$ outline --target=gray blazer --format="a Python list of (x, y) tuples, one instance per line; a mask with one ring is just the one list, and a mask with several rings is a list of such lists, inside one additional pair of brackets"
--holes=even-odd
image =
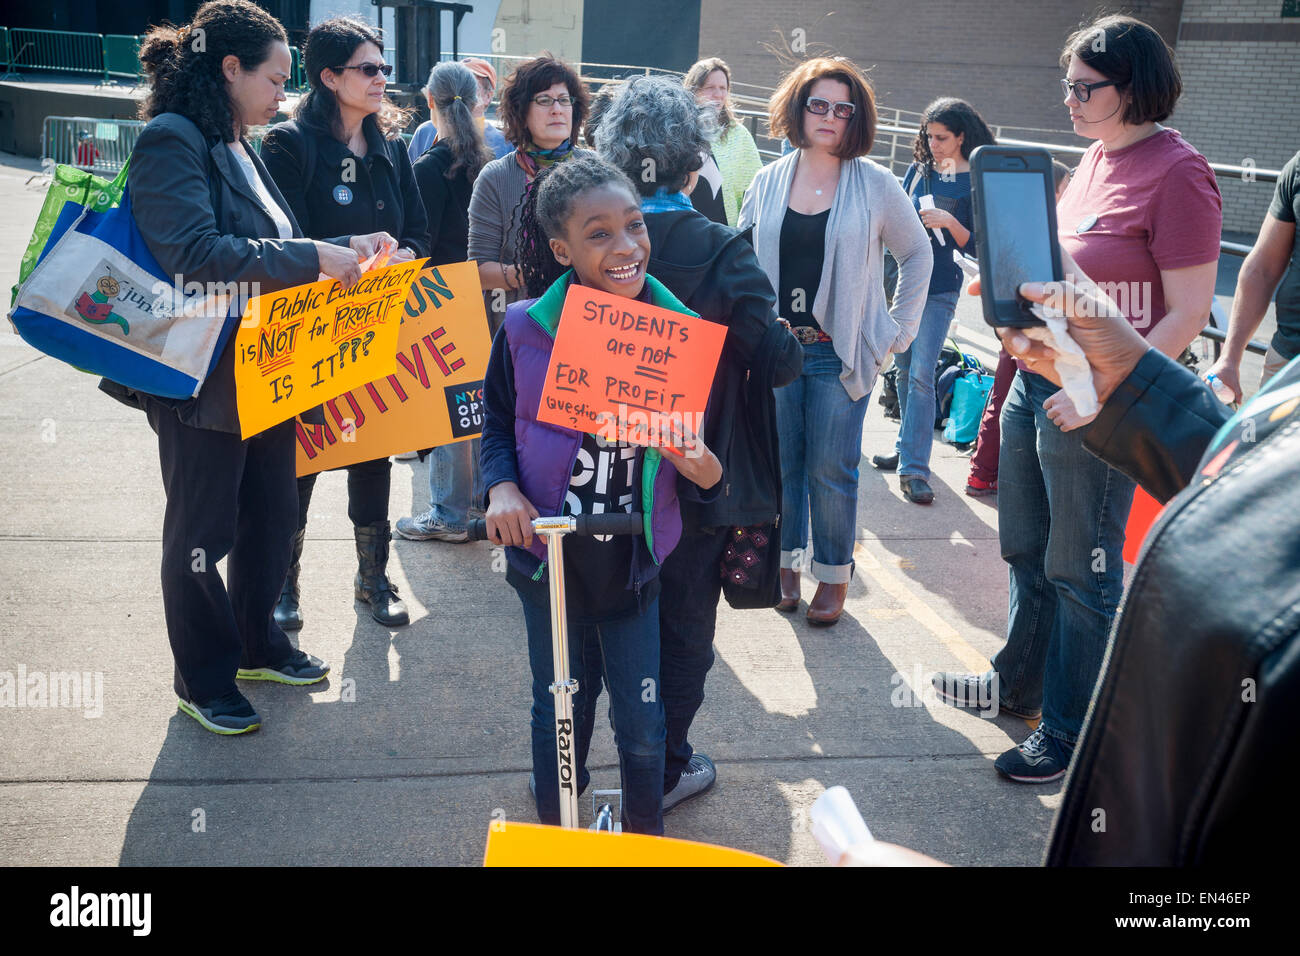
[[(151, 120), (139, 136), (131, 157), (127, 182), (134, 219), (150, 252), (168, 276), (181, 276), (185, 283), (246, 283), (239, 295), (263, 294), (318, 279), (319, 258), (312, 240), (304, 239), (291, 210), (256, 153), (245, 140), (244, 145), (269, 192), (293, 225), (295, 239), (279, 240), (277, 228), (239, 168), (227, 145), (216, 137), (206, 138), (194, 123), (178, 113), (165, 113)], [(174, 408), (183, 423), (200, 428), (239, 434), (234, 378), (234, 331), (230, 332), (218, 362), (194, 399), (172, 399), (136, 392), (104, 379), (100, 388), (136, 408), (158, 403)], [(319, 408), (303, 418), (323, 422)]]
[[(906, 194), (889, 170), (866, 158), (841, 161), (840, 173), (826, 229), (823, 269), (812, 309), (824, 331), (830, 335), (843, 368), (839, 379), (852, 401), (869, 395), (878, 372), (890, 354), (905, 351), (917, 334), (927, 296), (933, 258), (927, 233)], [(752, 226), (755, 252), (774, 289), (780, 289), (780, 235), (801, 150), (795, 150), (759, 171), (745, 195), (738, 225), (742, 230)], [(883, 288), (883, 256), (886, 246), (899, 262), (899, 278), (892, 308), (888, 306)]]

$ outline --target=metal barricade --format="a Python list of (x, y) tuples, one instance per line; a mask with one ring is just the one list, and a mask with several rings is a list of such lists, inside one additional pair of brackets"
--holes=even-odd
[(101, 34), (13, 28), (9, 32), (11, 69), (19, 69), (94, 74), (99, 75), (104, 72)]
[(115, 176), (125, 164), (145, 123), (139, 120), (108, 120), (96, 118), (51, 116), (45, 118), (42, 135), (42, 167), (64, 164), (87, 170), (107, 178)]
[(102, 40), (102, 58), (105, 80), (115, 77), (128, 78), (137, 81), (141, 72), (141, 64), (139, 60), (139, 51), (142, 38), (132, 35), (103, 35)]

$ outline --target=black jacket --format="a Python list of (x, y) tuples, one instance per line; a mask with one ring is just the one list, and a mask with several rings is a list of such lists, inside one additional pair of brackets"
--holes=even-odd
[[(648, 270), (688, 307), (708, 320), (727, 325), (728, 331), (710, 396), (701, 436), (722, 462), (725, 488), (709, 505), (682, 502), (683, 525), (687, 530), (773, 523), (780, 511), (780, 467), (775, 426), (775, 403), (770, 390), (795, 380), (802, 370), (803, 351), (797, 340), (776, 323), (776, 296), (748, 241), (733, 228), (712, 222), (694, 209), (645, 214), (652, 252)], [(750, 371), (758, 361), (767, 335), (769, 384), (747, 389)]]
[[(249, 283), (242, 292), (261, 295), (318, 279), (319, 258), (313, 241), (300, 238), (279, 241), (276, 225), (251, 188), (227, 145), (217, 137), (206, 138), (194, 123), (180, 114), (166, 113), (152, 119), (142, 131), (132, 152), (128, 183), (134, 219), (151, 253), (169, 276), (181, 275), (185, 283)], [(194, 399), (172, 399), (139, 393), (104, 379), (99, 387), (134, 408), (159, 403), (174, 408), (182, 422), (197, 428), (239, 433), (234, 378), (234, 332), (230, 333), (217, 364)], [(303, 236), (292, 211), (251, 146), (243, 144), (272, 196), (287, 214), (296, 238)], [(323, 422), (319, 408), (303, 416), (308, 421)]]
[(462, 262), (468, 260), (468, 209), (472, 191), (472, 183), (464, 167), (450, 178), (445, 175), (454, 161), (451, 149), (446, 143), (435, 143), (414, 162), (413, 171), (426, 212), (431, 245), (430, 259), (432, 265)]
[(359, 158), (334, 137), (291, 120), (269, 130), (262, 145), (262, 157), (307, 237), (318, 239), (386, 231), (420, 258), (429, 255), (428, 222), (403, 141), (384, 139), (372, 118), (362, 124), (367, 143), (367, 156)]
[(1193, 373), (1152, 348), (1108, 401), (1085, 435), (1085, 447), (1162, 499), (1172, 499), (1150, 532), (1122, 603), (1046, 854), (1047, 865), (1143, 865), (1254, 864), (1266, 857), (1289, 860), (1300, 845), (1286, 808), (1285, 769), (1295, 754), (1300, 709), (1300, 363), (1287, 367), (1219, 434), (1231, 413)]

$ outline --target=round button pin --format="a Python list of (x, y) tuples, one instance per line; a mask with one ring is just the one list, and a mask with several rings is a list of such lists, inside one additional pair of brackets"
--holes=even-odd
[(1089, 215), (1079, 222), (1075, 229), (1076, 234), (1081, 234), (1091, 229), (1098, 222), (1098, 218), (1095, 214)]
[(351, 203), (352, 199), (352, 192), (348, 186), (344, 185), (338, 185), (333, 191), (333, 196), (336, 202), (341, 205), (347, 205)]

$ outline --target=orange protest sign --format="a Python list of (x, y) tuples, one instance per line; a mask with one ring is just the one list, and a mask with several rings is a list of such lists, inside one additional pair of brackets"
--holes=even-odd
[(615, 438), (643, 445), (658, 445), (659, 424), (666, 418), (684, 422), (698, 433), (726, 333), (726, 327), (700, 318), (575, 284), (569, 287), (556, 334), (538, 415), (540, 421), (592, 433), (616, 424)]
[(402, 311), (394, 373), (375, 380), (324, 403), (326, 424), (312, 425), (297, 421), (297, 474), (301, 476), (413, 450), (428, 448), (476, 437), (481, 431), (483, 415), (482, 389), (491, 343), (476, 263), (470, 262), (425, 268), (411, 288)]
[(236, 335), (235, 370), (236, 394), (242, 438), (248, 438), (344, 392), (395, 370), (398, 327), (403, 302), (426, 260), (414, 260), (365, 273), (356, 285), (345, 291), (335, 280), (322, 280), (251, 298)]
[(1143, 544), (1148, 533), (1158, 519), (1164, 507), (1139, 485), (1135, 491), (1126, 527), (1126, 535), (1123, 550), (1123, 561), (1132, 564), (1137, 562)]
[(685, 867), (780, 867), (780, 862), (755, 854), (730, 848), (684, 840), (636, 834), (596, 832), (503, 821), (496, 821), (490, 824), (484, 863), (488, 867), (556, 866)]

